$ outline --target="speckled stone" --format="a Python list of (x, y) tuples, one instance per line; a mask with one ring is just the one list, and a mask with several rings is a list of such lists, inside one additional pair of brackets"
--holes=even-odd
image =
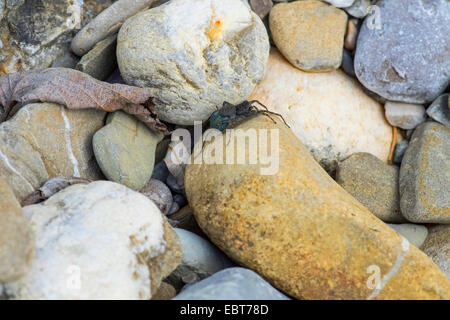
[(266, 29), (260, 18), (242, 0), (173, 0), (160, 6), (140, 13), (127, 20), (121, 28), (118, 36), (117, 59), (122, 76), (128, 84), (148, 88), (155, 96), (156, 111), (161, 119), (171, 123), (191, 126), (196, 121), (205, 121), (225, 101), (235, 104), (246, 100), (258, 82), (262, 80), (265, 72), (270, 45)]
[[(277, 288), (295, 298), (318, 299), (450, 299), (450, 281), (429, 258), (374, 215), (343, 189), (321, 168), (298, 138), (279, 119), (275, 125), (267, 116), (259, 115), (237, 125), (234, 129), (257, 129), (278, 130), (278, 170), (273, 174), (262, 175), (261, 170), (267, 167), (267, 159), (256, 158), (256, 165), (228, 164), (188, 164), (186, 168), (185, 186), (189, 203), (200, 226), (212, 241), (234, 261), (255, 271)], [(380, 290), (369, 284), (371, 275), (366, 269), (372, 265), (378, 266), (383, 277), (387, 275)], [(227, 139), (218, 139), (204, 143), (202, 155), (206, 155), (227, 145)], [(246, 146), (235, 144), (235, 154), (250, 152)]]
[(367, 17), (359, 33), (355, 58), (355, 70), (358, 78), (364, 86), (387, 99), (393, 101), (421, 104), (432, 101), (441, 94), (450, 82), (450, 36), (450, 2), (446, 0), (425, 1), (421, 0), (381, 0), (376, 3), (379, 22), (379, 29), (376, 23), (368, 23)]
[(414, 132), (403, 158), (400, 171), (400, 205), (402, 214), (411, 222), (424, 223), (450, 223), (450, 129), (436, 122), (426, 122), (418, 127)]
[(444, 273), (450, 278), (450, 225), (436, 225), (429, 228), (429, 234), (427, 238), (422, 246), (422, 250), (429, 256)]
[(153, 201), (163, 214), (167, 215), (171, 208), (173, 203), (173, 199), (172, 194), (170, 190), (162, 181), (155, 179), (150, 179), (144, 187), (140, 192), (148, 198)]
[(314, 157), (329, 173), (335, 170), (338, 162), (357, 152), (369, 152), (383, 161), (387, 160), (392, 139), (392, 129), (385, 119), (383, 107), (363, 92), (359, 83), (340, 70), (324, 73), (314, 73), (301, 71), (293, 66), (274, 48), (270, 54), (267, 70), (264, 80), (256, 88), (248, 100), (257, 99), (267, 106), (270, 110), (281, 114), (289, 125), (296, 136), (303, 142)]
[(342, 53), (347, 23), (347, 16), (344, 11), (328, 5), (320, 1), (312, 0), (296, 2), (278, 4), (271, 10), (269, 20), (272, 37), (277, 47), (287, 60), (293, 65), (302, 70), (318, 72), (323, 71), (329, 71), (340, 67), (342, 59)]
[(116, 111), (108, 116), (107, 121), (107, 125), (95, 133), (92, 143), (96, 159), (102, 171), (109, 180), (123, 184), (136, 191), (141, 190), (149, 180), (152, 174), (154, 166), (156, 145), (163, 139), (162, 134), (152, 132), (141, 122), (134, 117), (121, 111)]
[(0, 175), (13, 191), (20, 202), (50, 179), (58, 176), (71, 177), (77, 177), (95, 180), (102, 178), (103, 176), (96, 162), (92, 148), (92, 138), (95, 132), (103, 126), (104, 112), (96, 110), (69, 110), (60, 105), (48, 103), (35, 103), (24, 106), (9, 120), (0, 124)]
[(380, 219), (386, 222), (402, 222), (406, 221), (400, 212), (399, 202), (398, 179), (398, 167), (388, 165), (374, 156), (368, 153), (356, 153), (340, 163), (336, 172), (336, 180), (342, 187), (359, 201), (375, 215)]

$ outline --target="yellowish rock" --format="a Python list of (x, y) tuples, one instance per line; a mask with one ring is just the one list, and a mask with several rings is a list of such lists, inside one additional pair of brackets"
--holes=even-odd
[(297, 1), (290, 3), (282, 3), (274, 6), (270, 13), (269, 21), (272, 37), (277, 47), (282, 53), (293, 65), (302, 70), (309, 71), (328, 71), (339, 68), (341, 64), (344, 40), (347, 24), (347, 14), (343, 11), (320, 1), (312, 0), (310, 1)]
[[(34, 235), (29, 222), (18, 202), (9, 187), (0, 178), (0, 282), (7, 282), (16, 280), (25, 274), (29, 270), (31, 262), (34, 256), (35, 248), (35, 242)], [(2, 291), (0, 286), (0, 296)]]
[[(266, 129), (275, 130), (268, 147), (276, 146), (276, 132), (278, 132), (279, 171), (272, 175), (261, 175), (265, 160), (259, 153), (256, 163), (251, 165), (233, 164), (188, 164), (186, 169), (185, 184), (188, 200), (200, 226), (214, 243), (236, 262), (257, 272), (277, 288), (296, 298), (305, 299), (450, 299), (450, 281), (426, 255), (377, 218), (345, 191), (319, 166), (299, 139), (279, 119), (275, 125), (267, 116), (260, 115), (238, 125), (235, 129)], [(199, 162), (199, 155), (218, 154), (222, 147), (233, 145), (230, 139), (216, 139), (211, 142), (204, 142), (202, 153), (195, 153), (195, 160)], [(258, 145), (258, 152), (262, 152), (262, 140), (244, 146), (234, 143), (235, 154), (250, 154), (250, 146)]]
[(68, 110), (63, 106), (51, 103), (33, 103), (23, 107), (10, 119), (0, 124), (0, 175), (13, 191), (19, 202), (23, 200), (49, 179), (58, 176), (87, 178), (95, 180), (103, 177), (96, 163), (92, 148), (92, 135), (103, 126), (104, 112), (96, 110)]
[(283, 58), (277, 50), (273, 49), (270, 54), (267, 71), (264, 79), (256, 88), (249, 99), (256, 99), (262, 102), (272, 111), (282, 114), (294, 133), (306, 146), (320, 164), (328, 171), (333, 171), (338, 163), (350, 155), (357, 152), (368, 152), (385, 162), (387, 159), (392, 138), (392, 131), (391, 127), (384, 118), (384, 110), (382, 106), (363, 92), (359, 83), (339, 70), (327, 73), (312, 73), (304, 72), (293, 67)]

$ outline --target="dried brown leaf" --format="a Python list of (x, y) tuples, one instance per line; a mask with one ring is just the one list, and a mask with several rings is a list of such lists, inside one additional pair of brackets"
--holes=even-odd
[(71, 185), (82, 183), (87, 183), (92, 182), (92, 180), (74, 177), (70, 178), (62, 177), (56, 177), (51, 179), (44, 183), (44, 185), (37, 190), (31, 194), (25, 199), (22, 201), (21, 205), (24, 206), (35, 204), (43, 201), (48, 199), (53, 195)]
[(50, 102), (64, 105), (70, 109), (97, 109), (108, 112), (122, 110), (136, 117), (147, 125), (151, 130), (168, 134), (167, 127), (157, 118), (152, 100), (152, 96), (147, 89), (120, 84), (112, 84), (100, 81), (86, 74), (76, 70), (67, 68), (49, 68), (47, 69), (38, 69), (14, 73), (0, 77), (0, 104), (4, 109), (0, 108), (0, 122), (4, 121), (15, 104), (23, 105), (35, 102)]

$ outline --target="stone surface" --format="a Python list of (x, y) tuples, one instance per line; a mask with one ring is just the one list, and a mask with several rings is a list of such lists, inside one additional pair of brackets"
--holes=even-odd
[(448, 128), (450, 128), (450, 107), (449, 103), (450, 99), (450, 95), (449, 94), (445, 94), (440, 96), (430, 105), (426, 111), (427, 115), (433, 119), (434, 120), (444, 125)]
[(442, 125), (435, 122), (428, 122), (419, 126), (414, 132), (403, 158), (400, 171), (400, 204), (402, 215), (411, 222), (425, 223), (450, 223), (450, 129)]
[(60, 67), (63, 68), (75, 68), (80, 59), (72, 53), (68, 51), (64, 54), (55, 59), (51, 65), (52, 68)]
[(240, 268), (229, 268), (219, 272), (210, 277), (192, 285), (188, 286), (177, 295), (173, 300), (288, 300), (289, 298), (274, 288), (256, 273), (248, 269)]
[(7, 282), (16, 280), (25, 274), (29, 268), (34, 255), (35, 244), (34, 237), (28, 219), (23, 212), (21, 207), (10, 188), (0, 178), (0, 282)]
[(167, 177), (168, 177), (169, 173), (168, 169), (164, 161), (159, 161), (161, 162), (156, 163), (153, 170), (151, 178), (156, 179), (162, 181), (166, 181)]
[(354, 68), (353, 58), (350, 52), (344, 49), (343, 51), (342, 64), (342, 70), (348, 75), (354, 78), (356, 78), (356, 76)]
[(161, 134), (152, 132), (141, 122), (134, 117), (121, 111), (117, 111), (107, 117), (107, 125), (95, 133), (93, 140), (93, 147), (96, 159), (102, 171), (108, 179), (125, 185), (134, 190), (141, 190), (150, 179), (154, 166), (156, 144), (164, 137)]
[(425, 1), (419, 0), (381, 0), (376, 3), (377, 9), (373, 18), (365, 20), (359, 34), (355, 58), (355, 68), (358, 79), (364, 86), (385, 98), (394, 101), (420, 104), (433, 101), (446, 88), (450, 81), (450, 37), (446, 36), (450, 33), (450, 2), (446, 0)]
[(398, 127), (404, 129), (413, 129), (417, 127), (421, 123), (425, 122), (426, 118), (425, 109), (423, 105), (412, 104), (387, 101), (384, 106), (386, 118), (389, 123), (393, 126)]
[[(426, 255), (377, 218), (339, 186), (314, 160), (306, 148), (279, 119), (275, 125), (267, 116), (259, 115), (237, 125), (234, 129), (267, 129), (278, 133), (278, 140), (270, 138), (270, 144), (274, 143), (278, 148), (278, 158), (275, 154), (271, 160), (278, 161), (279, 170), (272, 174), (261, 174), (269, 161), (256, 155), (256, 165), (187, 164), (185, 183), (189, 203), (200, 226), (214, 243), (234, 261), (255, 271), (276, 287), (295, 298), (312, 299), (450, 299), (450, 281)], [(202, 155), (207, 155), (227, 145), (227, 139), (216, 138), (211, 142), (204, 142)], [(369, 266), (377, 266), (382, 280), (381, 287), (377, 289), (373, 280), (373, 272), (367, 271)], [(234, 154), (246, 154), (251, 152), (241, 143)], [(265, 143), (263, 139), (250, 145)]]
[(398, 182), (399, 171), (397, 167), (388, 165), (374, 156), (368, 153), (356, 153), (340, 163), (336, 172), (336, 182), (354, 197), (378, 218), (386, 222), (402, 222), (406, 219), (400, 214)]
[(169, 277), (170, 281), (172, 282), (184, 284), (191, 284), (199, 281), (233, 265), (229, 259), (213, 245), (208, 241), (197, 235), (189, 231), (183, 229), (175, 228), (177, 234), (183, 249), (183, 258), (181, 264), (173, 271)]
[(140, 192), (148, 198), (153, 201), (163, 214), (167, 215), (168, 214), (173, 202), (172, 194), (170, 190), (162, 181), (155, 179), (150, 179), (144, 187)]
[(293, 65), (302, 70), (319, 72), (324, 71), (328, 71), (339, 68), (341, 64), (344, 39), (347, 23), (347, 16), (344, 11), (328, 5), (320, 1), (312, 0), (310, 1), (297, 1), (290, 3), (282, 3), (277, 5), (271, 10), (269, 20), (272, 37), (277, 47), (287, 60)]
[(422, 247), (422, 249), (436, 264), (450, 279), (450, 225), (437, 225), (429, 228), (429, 234)]
[(0, 4), (5, 5), (3, 15), (0, 9), (0, 74), (30, 69), (50, 67), (54, 61), (69, 51), (70, 42), (78, 29), (106, 7), (112, 4), (111, 0), (80, 1), (66, 0), (56, 0), (50, 1), (38, 0), (34, 1), (28, 0), (21, 0), (7, 1), (1, 0)]
[(155, 96), (156, 111), (161, 119), (176, 124), (191, 125), (196, 121), (204, 121), (225, 101), (236, 104), (247, 99), (256, 85), (264, 76), (269, 49), (269, 42), (267, 32), (260, 18), (240, 0), (173, 0), (163, 5), (143, 12), (127, 20), (120, 30), (118, 37), (117, 59), (122, 76), (128, 84), (143, 87), (148, 87)]
[(327, 2), (332, 5), (339, 8), (348, 7), (352, 5), (355, 0), (324, 0), (324, 2)]
[(161, 282), (181, 261), (182, 253), (178, 239), (172, 228), (167, 223), (157, 207), (152, 202), (142, 195), (116, 183), (105, 181), (98, 181), (86, 185), (80, 184), (69, 187), (40, 204), (25, 207), (24, 211), (31, 220), (37, 243), (36, 257), (31, 266), (30, 272), (23, 278), (6, 286), (7, 294), (17, 299), (150, 299), (156, 292)]
[(70, 177), (78, 177), (96, 180), (103, 176), (96, 163), (92, 148), (92, 135), (103, 126), (104, 112), (93, 110), (69, 110), (60, 105), (47, 103), (36, 103), (24, 106), (9, 120), (0, 124), (0, 175), (11, 188), (20, 202), (51, 178), (59, 176)]
[(108, 8), (99, 14), (80, 30), (73, 39), (71, 43), (71, 48), (74, 53), (80, 56), (84, 55), (90, 50), (99, 42), (111, 35), (116, 34), (126, 20), (141, 11), (150, 7), (154, 0), (117, 0)]
[(170, 220), (174, 221), (176, 224), (177, 228), (179, 228), (187, 230), (200, 236), (204, 238), (207, 238), (205, 234), (203, 232), (198, 225), (196, 221), (192, 210), (189, 206), (185, 206), (169, 216)]
[(379, 0), (355, 0), (355, 2), (349, 7), (344, 8), (348, 14), (349, 14), (357, 18), (362, 18), (369, 14), (369, 13), (373, 13), (373, 10), (371, 10), (371, 5), (375, 3), (375, 2)]
[(358, 31), (357, 25), (358, 21), (357, 19), (349, 19), (347, 25), (347, 33), (345, 37), (344, 44), (344, 48), (350, 51), (353, 51), (356, 47), (356, 43), (357, 39)]
[(271, 53), (265, 78), (257, 87), (249, 99), (256, 99), (262, 102), (272, 111), (282, 114), (294, 133), (307, 147), (319, 163), (328, 171), (333, 171), (336, 167), (337, 163), (355, 152), (369, 152), (385, 162), (387, 159), (392, 138), (392, 131), (385, 119), (383, 107), (364, 93), (357, 81), (349, 77), (339, 70), (327, 73), (311, 73), (303, 72), (292, 66), (274, 49)]
[(156, 294), (152, 296), (152, 300), (169, 300), (175, 297), (177, 292), (176, 293), (176, 289), (171, 285), (165, 282), (162, 282)]
[(428, 233), (428, 229), (424, 226), (415, 224), (404, 223), (406, 224), (388, 224), (388, 225), (404, 237), (412, 244), (418, 248), (420, 248), (424, 242), (427, 237)]
[(104, 80), (108, 78), (114, 71), (117, 67), (116, 54), (116, 47), (117, 35), (113, 35), (97, 43), (88, 53), (83, 56), (76, 66), (76, 69), (88, 74), (95, 78), (100, 80)]
[(394, 150), (393, 158), (393, 162), (396, 164), (401, 164), (404, 154), (406, 151), (409, 145), (407, 141), (401, 141), (397, 143)]
[(273, 6), (273, 4), (272, 0), (249, 0), (248, 2), (253, 11), (258, 14), (258, 16), (262, 19), (263, 19), (268, 15), (271, 10)]

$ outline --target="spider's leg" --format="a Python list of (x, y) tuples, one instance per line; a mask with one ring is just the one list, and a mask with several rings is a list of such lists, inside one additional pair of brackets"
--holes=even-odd
[(276, 121), (270, 116), (270, 112), (268, 112), (264, 110), (260, 110), (259, 114), (260, 113), (261, 113), (269, 117), (272, 121), (272, 122), (276, 124)]
[(259, 101), (257, 100), (252, 100), (251, 99), (250, 104), (256, 103), (261, 106), (266, 110), (268, 111), (270, 110), (266, 107), (268, 106), (266, 106)]
[(266, 111), (269, 113), (277, 116), (281, 118), (285, 124), (286, 126), (290, 128), (290, 127), (287, 123), (284, 118), (281, 114), (270, 111)]

